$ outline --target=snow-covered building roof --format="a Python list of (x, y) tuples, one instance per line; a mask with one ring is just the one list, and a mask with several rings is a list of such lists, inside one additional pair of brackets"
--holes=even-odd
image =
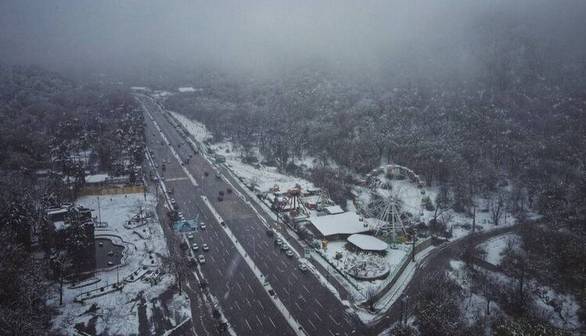
[(94, 175), (89, 175), (85, 177), (85, 182), (89, 184), (96, 183), (102, 183), (106, 181), (108, 179), (109, 175), (107, 174), (96, 174)]
[(317, 230), (324, 236), (328, 236), (340, 234), (351, 234), (367, 232), (369, 231), (368, 225), (363, 221), (359, 215), (353, 212), (346, 212), (340, 214), (323, 216), (311, 217), (310, 221)]
[(383, 251), (387, 249), (388, 245), (387, 243), (375, 237), (369, 235), (359, 234), (353, 234), (347, 238), (348, 241), (357, 247), (362, 250), (373, 251)]
[(332, 206), (329, 206), (324, 209), (326, 213), (330, 214), (331, 215), (339, 214), (344, 213), (344, 211), (340, 206), (336, 205)]
[(196, 89), (192, 87), (179, 87), (178, 90), (181, 93), (185, 93), (198, 92), (203, 90), (200, 88)]

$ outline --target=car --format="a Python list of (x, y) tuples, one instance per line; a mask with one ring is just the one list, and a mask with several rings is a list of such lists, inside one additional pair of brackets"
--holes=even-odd
[(227, 193), (231, 194), (233, 192), (232, 188), (227, 188)]
[(266, 231), (267, 236), (272, 237), (274, 236), (274, 232), (272, 230), (268, 229)]
[(198, 257), (198, 261), (200, 264), (204, 264), (206, 263), (206, 259), (205, 259), (204, 255), (200, 254)]
[(220, 173), (216, 173), (215, 175), (216, 179), (221, 179), (221, 177)]
[(283, 242), (280, 238), (278, 238), (275, 240), (275, 244), (278, 246), (281, 246)]
[(188, 239), (193, 239), (194, 237), (195, 236), (191, 233), (190, 232), (187, 236)]
[(206, 245), (205, 242), (202, 246), (203, 251), (209, 251), (209, 247), (207, 243)]
[(224, 196), (224, 191), (220, 190), (222, 191), (219, 191), (219, 195), (222, 196)]
[(302, 272), (304, 272), (308, 271), (308, 268), (306, 264), (304, 263), (300, 263), (298, 267)]
[(217, 200), (221, 202), (222, 200), (223, 202), (223, 197), (222, 196), (218, 196)]
[(285, 251), (289, 250), (289, 246), (286, 244), (284, 243), (280, 245), (280, 249), (283, 251)]
[(294, 256), (294, 252), (291, 250), (289, 249), (285, 252), (288, 257), (292, 257)]
[(204, 172), (204, 176), (207, 176), (205, 177), (209, 176), (209, 174), (206, 170), (206, 172)]
[(197, 243), (193, 243), (192, 246), (192, 250), (196, 251), (200, 248), (199, 247)]
[(199, 229), (205, 230), (207, 227), (205, 223), (203, 222), (201, 222), (199, 226), (201, 228)]

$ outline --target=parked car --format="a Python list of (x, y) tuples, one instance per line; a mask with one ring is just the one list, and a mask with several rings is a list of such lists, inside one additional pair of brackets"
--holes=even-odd
[(279, 238), (278, 237), (275, 241), (275, 243), (277, 246), (281, 246), (283, 243), (283, 241)]
[(288, 249), (286, 252), (286, 254), (288, 257), (292, 257), (294, 256), (294, 252), (292, 250)]
[(223, 202), (223, 197), (222, 196), (218, 196), (217, 200), (221, 202), (222, 200)]
[(216, 179), (221, 179), (221, 177), (220, 173), (216, 173), (215, 175)]
[(198, 244), (197, 243), (193, 243), (192, 245), (192, 249), (193, 251), (197, 251), (199, 248)]
[(193, 239), (194, 237), (195, 236), (191, 233), (190, 232), (187, 236), (188, 239)]
[(283, 251), (285, 251), (289, 250), (289, 246), (286, 244), (284, 243), (280, 245), (280, 249)]
[(308, 270), (308, 268), (306, 264), (302, 262), (301, 262), (298, 267), (299, 267), (299, 269), (303, 272), (309, 271)]
[(206, 245), (205, 242), (202, 246), (203, 251), (209, 251), (209, 247), (207, 243)]
[(231, 194), (233, 192), (232, 188), (227, 188), (227, 193)]
[(220, 192), (219, 190), (219, 195), (222, 196), (224, 196), (224, 192), (222, 189)]
[(205, 230), (207, 227), (205, 223), (203, 222), (201, 222), (199, 226), (201, 228), (199, 229)]
[(206, 263), (206, 259), (205, 259), (204, 255), (200, 254), (198, 257), (198, 261), (200, 264), (204, 264)]

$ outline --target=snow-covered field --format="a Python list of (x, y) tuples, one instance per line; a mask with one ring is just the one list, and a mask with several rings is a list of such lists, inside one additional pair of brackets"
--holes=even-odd
[[(160, 309), (161, 302), (157, 299), (175, 282), (170, 274), (155, 276), (156, 271), (160, 271), (160, 256), (167, 256), (168, 252), (162, 229), (154, 213), (155, 199), (151, 194), (127, 194), (125, 195), (105, 195), (99, 196), (86, 196), (77, 200), (78, 204), (91, 208), (94, 217), (98, 217), (98, 201), (100, 220), (108, 225), (104, 228), (96, 228), (95, 237), (112, 237), (116, 244), (125, 244), (123, 263), (118, 269), (103, 270), (96, 273), (90, 285), (71, 289), (69, 284), (64, 285), (64, 305), (58, 308), (58, 314), (53, 320), (53, 328), (58, 332), (70, 335), (74, 334), (74, 326), (79, 323), (87, 324), (92, 319), (98, 334), (123, 335), (138, 335), (138, 311), (141, 300), (146, 306), (146, 313), (149, 318), (154, 309)], [(83, 304), (74, 302), (74, 298), (82, 293), (115, 283), (118, 278), (122, 281), (138, 269), (142, 275), (145, 271), (152, 271), (141, 279), (130, 282), (126, 282), (122, 290), (87, 300)], [(177, 325), (190, 315), (189, 300), (179, 297), (168, 297), (167, 309), (175, 311), (167, 317)], [(128, 229), (123, 225), (142, 209), (146, 210), (145, 225)], [(56, 287), (49, 300), (52, 305), (59, 306), (59, 289)]]
[(520, 238), (517, 234), (512, 233), (508, 234), (500, 235), (485, 242), (479, 245), (479, 247), (486, 252), (485, 260), (490, 263), (496, 266), (500, 265), (503, 258), (503, 253), (508, 246), (514, 247), (519, 246), (520, 242)]

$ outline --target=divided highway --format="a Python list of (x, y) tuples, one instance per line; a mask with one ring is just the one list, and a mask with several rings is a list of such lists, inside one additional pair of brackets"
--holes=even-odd
[[(186, 218), (193, 218), (199, 214), (201, 220), (207, 224), (207, 229), (197, 232), (191, 242), (200, 245), (196, 255), (203, 254), (207, 262), (199, 267), (208, 281), (210, 292), (216, 296), (228, 320), (238, 335), (294, 335), (297, 331), (292, 329), (286, 319), (271, 300), (265, 289), (242, 258), (225, 232), (215, 221), (212, 214), (201, 199), (201, 194), (206, 196), (239, 242), (272, 287), (279, 300), (283, 302), (291, 316), (301, 325), (304, 333), (308, 335), (367, 335), (365, 328), (353, 314), (347, 313), (346, 308), (312, 273), (299, 271), (297, 257), (289, 257), (274, 245), (274, 239), (266, 234), (266, 228), (253, 209), (235, 192), (227, 191), (235, 187), (220, 178), (215, 178), (216, 170), (203, 156), (196, 155), (176, 128), (165, 118), (163, 109), (150, 98), (138, 96), (148, 115), (145, 119), (147, 124), (146, 134), (148, 147), (152, 151), (159, 175), (164, 176), (167, 188), (173, 190), (173, 196)], [(211, 248), (207, 253), (200, 250), (205, 242)], [(192, 183), (184, 169), (196, 179), (197, 187)], [(182, 165), (173, 155), (170, 145), (180, 158)], [(149, 115), (153, 117), (164, 136), (157, 129)], [(223, 200), (218, 200), (220, 190), (223, 194)], [(167, 164), (163, 172), (163, 160)]]

